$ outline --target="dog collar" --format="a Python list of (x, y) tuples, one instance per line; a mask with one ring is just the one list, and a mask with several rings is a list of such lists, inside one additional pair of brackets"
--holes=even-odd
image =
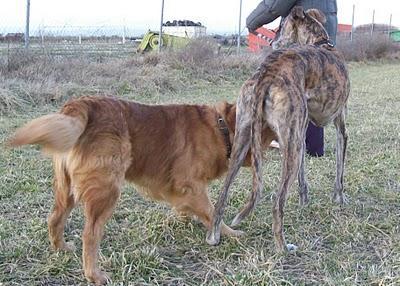
[(229, 159), (231, 155), (232, 147), (230, 140), (229, 131), (228, 127), (225, 121), (220, 114), (219, 116), (218, 114), (218, 125), (219, 129), (222, 134), (224, 138), (226, 148), (227, 152), (227, 158)]
[(333, 42), (329, 39), (323, 39), (314, 43), (315, 46), (319, 47), (325, 44), (326, 44), (331, 48), (335, 47), (334, 46)]

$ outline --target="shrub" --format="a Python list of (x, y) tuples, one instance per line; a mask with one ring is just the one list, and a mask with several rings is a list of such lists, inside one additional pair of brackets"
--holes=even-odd
[(387, 35), (381, 34), (376, 34), (372, 36), (372, 38), (370, 34), (362, 33), (364, 34), (354, 34), (353, 42), (349, 38), (339, 37), (337, 41), (337, 47), (342, 53), (347, 61), (359, 61), (374, 60), (391, 57), (395, 53), (400, 50), (399, 46), (390, 40)]
[(177, 51), (175, 55), (177, 60), (185, 64), (193, 66), (205, 65), (207, 62), (211, 61), (215, 58), (217, 54), (218, 46), (214, 40), (206, 38), (200, 38), (202, 39), (197, 39), (190, 42), (186, 47), (182, 49)]

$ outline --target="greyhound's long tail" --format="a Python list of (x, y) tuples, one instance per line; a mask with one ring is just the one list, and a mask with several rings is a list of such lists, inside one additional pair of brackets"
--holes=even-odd
[(251, 141), (251, 156), (252, 162), (253, 184), (253, 190), (250, 194), (247, 203), (235, 217), (232, 222), (230, 226), (236, 226), (246, 217), (252, 212), (256, 205), (260, 197), (263, 188), (262, 175), (262, 134), (263, 102), (260, 100), (254, 100), (252, 107), (252, 123), (251, 128), (252, 132)]
[(78, 139), (84, 131), (86, 127), (88, 118), (87, 112), (78, 112), (73, 116), (60, 113), (46, 115), (35, 119), (29, 122), (25, 125), (17, 130), (8, 141), (7, 144), (12, 147), (20, 146), (30, 144), (40, 144), (43, 148), (44, 152), (52, 154), (65, 152), (69, 150), (74, 146)]

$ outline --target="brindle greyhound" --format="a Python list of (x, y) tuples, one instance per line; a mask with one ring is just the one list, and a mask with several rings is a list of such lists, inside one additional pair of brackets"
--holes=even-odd
[(231, 225), (237, 225), (253, 210), (262, 190), (262, 179), (261, 168), (262, 158), (260, 129), (268, 126), (276, 133), (282, 154), (281, 182), (273, 204), (273, 231), (277, 251), (281, 252), (287, 250), (283, 232), (283, 211), (290, 187), (298, 174), (300, 205), (308, 203), (308, 186), (304, 172), (305, 134), (309, 119), (318, 126), (324, 126), (333, 120), (336, 129), (337, 137), (336, 160), (336, 180), (332, 200), (340, 204), (344, 204), (343, 187), (343, 176), (347, 136), (345, 129), (345, 115), (350, 86), (347, 69), (342, 58), (329, 40), (327, 33), (322, 24), (325, 20), (325, 16), (315, 8), (305, 11), (300, 7), (295, 7), (283, 23), (278, 39), (274, 44), (274, 48), (290, 47), (274, 51), (266, 58), (257, 71), (242, 87), (237, 103), (236, 133), (234, 139), (232, 157), (223, 189), (216, 205), (213, 221), (213, 226), (207, 237), (207, 242), (212, 245), (218, 244), (220, 239), (220, 227), (229, 188), (239, 169), (251, 145), (252, 153), (253, 189), (248, 202), (234, 219)]

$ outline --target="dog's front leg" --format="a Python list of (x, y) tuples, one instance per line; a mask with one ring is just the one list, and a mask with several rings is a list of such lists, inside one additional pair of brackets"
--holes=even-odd
[[(208, 231), (211, 229), (212, 224), (212, 220), (214, 213), (214, 207), (208, 195), (207, 186), (206, 184), (200, 183), (195, 184), (191, 183), (192, 184), (187, 184), (187, 186), (174, 191), (174, 195), (168, 198), (169, 202), (178, 213), (183, 213), (194, 216), (205, 226)], [(221, 224), (221, 231), (223, 235), (234, 236), (239, 236), (245, 233), (238, 230), (234, 230), (229, 227), (222, 221)]]

